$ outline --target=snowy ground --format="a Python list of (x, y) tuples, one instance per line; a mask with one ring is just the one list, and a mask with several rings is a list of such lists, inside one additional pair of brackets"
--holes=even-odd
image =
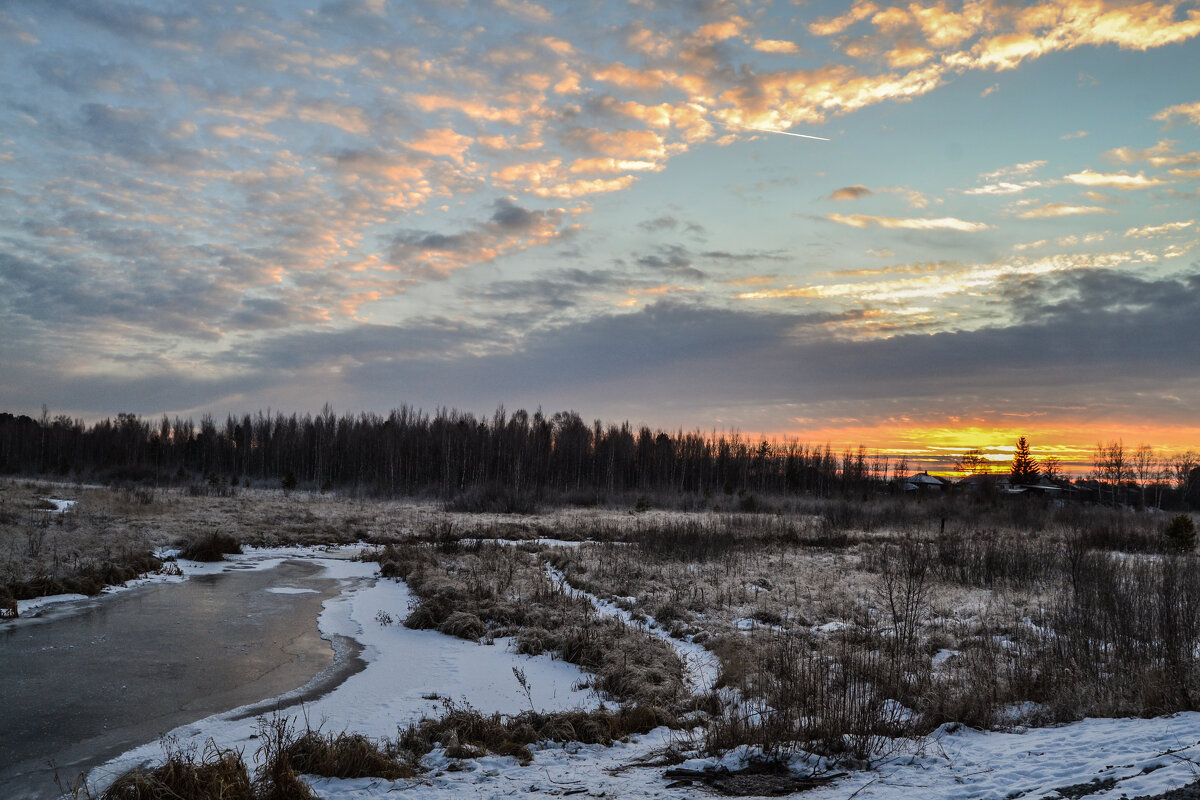
[[(284, 548), (252, 551), (215, 566), (181, 562), (185, 574), (224, 569), (268, 569), (284, 558), (312, 558), (343, 585), (342, 594), (326, 602), (318, 623), (326, 637), (349, 636), (361, 643), (367, 667), (321, 698), (289, 711), (330, 732), (347, 730), (377, 737), (395, 737), (397, 727), (441, 711), (443, 698), (467, 703), (484, 712), (516, 713), (528, 708), (559, 709), (596, 706), (598, 698), (575, 688), (584, 677), (576, 667), (550, 658), (518, 656), (503, 639), (490, 646), (463, 641), (432, 631), (414, 631), (380, 621), (379, 611), (401, 620), (412, 599), (403, 583), (375, 579), (377, 565), (348, 560), (346, 551)], [(870, 771), (857, 772), (803, 796), (812, 800), (857, 799), (1061, 797), (1058, 789), (1100, 780), (1079, 797), (1114, 798), (1154, 794), (1195, 781), (1200, 767), (1200, 712), (1147, 720), (1088, 720), (1060, 727), (994, 734), (948, 725), (923, 742), (897, 742), (894, 752)], [(368, 798), (485, 798), (533, 795), (633, 798), (693, 798), (704, 791), (697, 786), (667, 788), (663, 767), (638, 766), (669, 745), (689, 748), (685, 735), (660, 729), (612, 747), (575, 745), (535, 748), (535, 762), (523, 768), (512, 758), (491, 756), (466, 762), (455, 771), (440, 748), (424, 760), (430, 771), (421, 778), (403, 781), (310, 779), (314, 788), (325, 800), (358, 800)], [(235, 711), (201, 720), (172, 732), (182, 744), (209, 740), (253, 754), (255, 720)], [(91, 783), (102, 786), (126, 768), (162, 757), (160, 744), (151, 742), (92, 772)], [(691, 651), (701, 646), (667, 639), (684, 654), (693, 686), (711, 687), (716, 662)], [(626, 619), (627, 611), (588, 595), (599, 611)], [(531, 691), (526, 697), (512, 672), (515, 666), (524, 672)], [(736, 768), (743, 753), (728, 755), (723, 763)], [(686, 765), (697, 769), (715, 762), (696, 759)]]
[(642, 629), (659, 637), (673, 647), (684, 666), (685, 683), (694, 694), (702, 694), (712, 690), (717, 681), (720, 665), (716, 656), (701, 645), (693, 642), (672, 638), (653, 618), (647, 617), (640, 621), (634, 619), (632, 613), (608, 601), (570, 585), (562, 572), (548, 563), (544, 566), (548, 575), (557, 586), (570, 595), (587, 599), (600, 615), (619, 619), (629, 626)]

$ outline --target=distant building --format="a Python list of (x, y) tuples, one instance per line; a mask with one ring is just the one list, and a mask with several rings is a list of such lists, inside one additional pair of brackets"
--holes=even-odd
[(897, 484), (899, 489), (906, 492), (913, 491), (938, 491), (942, 490), (948, 486), (949, 482), (939, 477), (930, 475), (927, 471), (913, 475), (907, 478), (902, 478), (897, 480)]

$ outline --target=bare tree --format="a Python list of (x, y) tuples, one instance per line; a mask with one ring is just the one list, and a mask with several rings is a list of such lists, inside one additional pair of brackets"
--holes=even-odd
[(1094, 475), (1101, 484), (1108, 485), (1113, 504), (1117, 504), (1121, 485), (1129, 478), (1129, 470), (1122, 440), (1117, 440), (1103, 444), (1098, 442), (1093, 457)]
[(1044, 475), (1049, 479), (1053, 481), (1060, 479), (1063, 475), (1060, 458), (1050, 455), (1042, 459), (1042, 470)]
[(955, 461), (955, 469), (968, 475), (983, 474), (989, 474), (993, 468), (993, 463), (978, 447), (965, 451), (960, 458)]
[(1192, 487), (1191, 485), (1195, 469), (1200, 466), (1200, 454), (1192, 449), (1174, 456), (1170, 463), (1170, 469), (1177, 490), (1183, 498), (1187, 497)]
[(1145, 503), (1147, 484), (1155, 475), (1157, 458), (1152, 446), (1145, 444), (1140, 444), (1133, 453), (1132, 462), (1132, 470), (1139, 487), (1141, 504), (1145, 508)]

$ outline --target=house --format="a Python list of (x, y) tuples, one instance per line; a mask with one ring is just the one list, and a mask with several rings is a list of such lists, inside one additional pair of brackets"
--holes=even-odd
[(928, 472), (921, 472), (906, 478), (897, 479), (897, 484), (899, 489), (906, 492), (913, 491), (939, 491), (943, 489), (948, 485), (947, 481), (939, 477), (930, 475)]

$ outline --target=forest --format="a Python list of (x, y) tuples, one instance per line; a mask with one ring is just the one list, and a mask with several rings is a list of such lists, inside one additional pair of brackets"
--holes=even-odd
[[(806, 494), (822, 497), (863, 495), (909, 473), (907, 462), (859, 447), (836, 452), (829, 446), (751, 438), (738, 433), (671, 432), (596, 420), (589, 426), (575, 410), (552, 413), (498, 410), (489, 418), (446, 408), (430, 413), (404, 405), (388, 414), (336, 415), (327, 404), (318, 415), (259, 412), (227, 417), (221, 424), (209, 414), (199, 419), (162, 416), (155, 422), (127, 412), (92, 424), (43, 410), (39, 418), (0, 412), (0, 474), (46, 476), (151, 487), (191, 487), (194, 491), (225, 492), (248, 486), (347, 492), (380, 497), (434, 497), (455, 503), (463, 511), (528, 511), (543, 501), (587, 505), (627, 493), (661, 496), (716, 498), (727, 510), (756, 511), (760, 496)], [(1118, 443), (1098, 444), (1095, 474), (1075, 484), (1081, 498), (1167, 507), (1200, 506), (1200, 465), (1192, 452), (1150, 468), (1146, 447), (1126, 453)]]

